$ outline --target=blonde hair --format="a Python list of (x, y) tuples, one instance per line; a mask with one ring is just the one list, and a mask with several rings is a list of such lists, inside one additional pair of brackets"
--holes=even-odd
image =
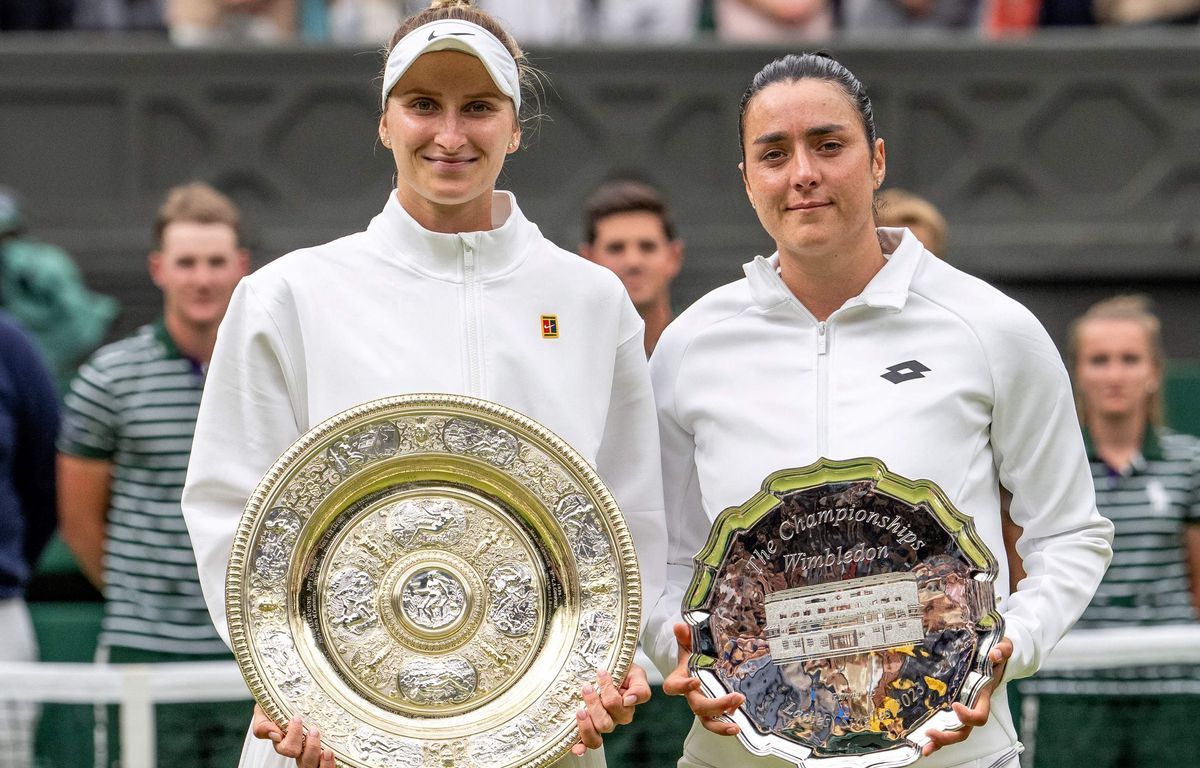
[(924, 225), (931, 233), (933, 242), (923, 243), (927, 250), (940, 257), (944, 257), (945, 244), (948, 231), (947, 221), (937, 208), (927, 200), (906, 190), (898, 188), (889, 188), (879, 192), (876, 197), (876, 226), (887, 227), (907, 227), (911, 225)]
[(401, 21), (390, 38), (383, 53), (385, 63), (393, 48), (408, 34), (419, 27), (432, 22), (451, 19), (469, 22), (482, 27), (499, 40), (513, 57), (518, 69), (518, 77), (522, 93), (521, 103), (526, 115), (518, 115), (518, 120), (523, 124), (530, 121), (536, 121), (541, 115), (538, 105), (543, 91), (544, 74), (530, 64), (525, 54), (515, 40), (493, 16), (477, 7), (469, 0), (432, 0), (430, 7)]
[[(1081, 330), (1086, 323), (1096, 320), (1116, 320), (1133, 322), (1145, 330), (1152, 364), (1158, 375), (1158, 385), (1146, 396), (1146, 410), (1148, 419), (1154, 426), (1162, 426), (1164, 422), (1164, 408), (1162, 384), (1166, 366), (1166, 355), (1161, 334), (1161, 322), (1151, 309), (1152, 303), (1148, 296), (1140, 294), (1123, 294), (1096, 303), (1071, 323), (1068, 329), (1066, 347), (1068, 364), (1073, 380), (1079, 363)], [(1084, 401), (1077, 385), (1075, 391), (1076, 408), (1082, 423), (1086, 418)]]
[(171, 224), (178, 222), (188, 222), (204, 224), (223, 224), (232, 228), (239, 243), (241, 243), (240, 214), (233, 201), (206, 183), (196, 181), (170, 189), (165, 200), (159, 209), (154, 228), (154, 242), (156, 248), (161, 248), (164, 230)]

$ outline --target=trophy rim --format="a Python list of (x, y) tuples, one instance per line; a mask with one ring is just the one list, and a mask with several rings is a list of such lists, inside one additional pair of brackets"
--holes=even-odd
[[(874, 457), (834, 460), (822, 457), (808, 466), (778, 470), (765, 477), (760, 489), (742, 504), (730, 506), (718, 513), (705, 544), (694, 558), (695, 568), (681, 608), (684, 620), (694, 632), (710, 620), (705, 608), (710, 598), (725, 551), (737, 533), (749, 529), (784, 501), (784, 495), (832, 483), (871, 480), (879, 493), (927, 510), (985, 577), (983, 581), (994, 583), (999, 573), (999, 562), (976, 531), (973, 518), (959, 511), (937, 484), (929, 480), (911, 480), (888, 470), (884, 462)], [(760, 734), (749, 716), (740, 707), (724, 719), (739, 725), (738, 739), (752, 754), (777, 757), (801, 765), (824, 765), (833, 768), (880, 768), (909, 765), (921, 756), (921, 742), (912, 740), (933, 726), (942, 730), (959, 730), (964, 726), (952, 712), (935, 724), (936, 714), (905, 735), (903, 742), (884, 749), (855, 754), (820, 754), (802, 743), (771, 734)], [(977, 649), (957, 700), (973, 707), (986, 685), (995, 678), (987, 655), (1003, 636), (1004, 619), (995, 604), (977, 621)], [(689, 674), (700, 679), (707, 696), (721, 696), (730, 692), (710, 668), (718, 659), (693, 650), (688, 659)]]
[[(481, 418), (491, 425), (512, 430), (561, 464), (595, 503), (595, 510), (606, 522), (614, 560), (620, 566), (618, 618), (624, 622), (612, 647), (610, 672), (616, 680), (623, 679), (633, 662), (644, 608), (640, 570), (632, 536), (616, 502), (594, 468), (574, 448), (544, 425), (516, 410), (488, 400), (461, 395), (434, 393), (416, 393), (375, 399), (346, 409), (322, 421), (295, 440), (264, 474), (244, 506), (233, 541), (225, 580), (225, 603), (230, 640), (239, 669), (253, 697), (268, 717), (285, 729), (290, 717), (287, 706), (278, 702), (263, 678), (269, 674), (253, 653), (246, 611), (251, 545), (259, 522), (267, 513), (293, 471), (356, 425), (368, 426), (383, 420), (415, 414)], [(564, 756), (579, 738), (572, 715), (572, 727), (563, 735), (543, 741), (534, 760), (520, 763), (535, 768), (548, 765)], [(372, 768), (343, 750), (330, 746), (339, 761), (357, 768)], [(525, 669), (507, 685), (517, 685), (529, 670)], [(387, 735), (419, 741), (396, 730)], [(289, 570), (295, 550), (289, 552)]]

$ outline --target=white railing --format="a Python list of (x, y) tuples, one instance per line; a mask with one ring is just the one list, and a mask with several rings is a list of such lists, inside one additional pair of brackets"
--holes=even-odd
[[(148, 664), (38, 663), (0, 662), (0, 699), (49, 703), (82, 704), (119, 704), (119, 727), (123, 768), (154, 768), (156, 764), (155, 721), (154, 705), (161, 703), (250, 700), (251, 696), (236, 664), (230, 661), (207, 661), (203, 662)], [(247, 707), (247, 730), (249, 726), (249, 707)]]
[[(210, 662), (112, 665), (79, 663), (0, 663), (0, 699), (50, 703), (119, 704), (123, 767), (128, 768), (151, 768), (155, 767), (154, 705), (160, 703), (249, 700), (250, 696), (239, 670), (233, 662)], [(1132, 664), (1154, 664), (1165, 663), (1200, 664), (1200, 625), (1075, 631), (1062, 640), (1041, 668), (1048, 669), (1110, 668)]]

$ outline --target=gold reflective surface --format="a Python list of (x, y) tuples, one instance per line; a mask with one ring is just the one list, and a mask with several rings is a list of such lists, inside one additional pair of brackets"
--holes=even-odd
[(299, 713), (342, 764), (367, 768), (544, 766), (565, 754), (575, 741), (580, 689), (602, 667), (620, 679), (631, 663), (641, 616), (640, 580), (632, 541), (613, 499), (585, 460), (552, 433), (519, 413), (485, 401), (450, 395), (411, 395), (366, 403), (327, 420), (297, 441), (268, 472), (246, 506), (231, 554), (226, 593), (231, 637), (239, 664), (255, 698), (278, 724)]

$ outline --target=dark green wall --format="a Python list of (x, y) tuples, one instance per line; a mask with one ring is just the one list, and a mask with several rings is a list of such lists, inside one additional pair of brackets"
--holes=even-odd
[[(1167, 318), (1166, 339), (1173, 357), (1200, 358), (1200, 313), (1193, 311), (1200, 271), (1200, 37), (1153, 34), (1055, 36), (998, 45), (963, 39), (830, 45), (869, 86), (888, 151), (888, 184), (909, 187), (939, 204), (952, 224), (948, 258), (1028, 303), (1058, 340), (1068, 320), (1094, 300), (1126, 289), (1150, 292)], [(230, 191), (246, 210), (259, 261), (363, 227), (381, 205), (391, 182), (387, 156), (375, 141), (377, 53), (323, 49), (181, 52), (150, 41), (0, 37), (0, 182), (22, 189), (37, 233), (72, 250), (97, 288), (119, 295), (127, 308), (117, 330), (124, 331), (153, 314), (158, 299), (142, 268), (152, 214), (166, 186), (198, 176)], [(740, 264), (771, 248), (745, 201), (737, 171), (736, 110), (741, 92), (757, 68), (781, 51), (697, 45), (683, 48), (534, 51), (535, 62), (549, 75), (540, 130), (510, 162), (502, 179), (551, 238), (572, 249), (580, 236), (579, 206), (592, 187), (615, 169), (640, 169), (672, 196), (687, 245), (688, 264), (676, 287), (680, 308), (717, 284), (740, 277)]]

